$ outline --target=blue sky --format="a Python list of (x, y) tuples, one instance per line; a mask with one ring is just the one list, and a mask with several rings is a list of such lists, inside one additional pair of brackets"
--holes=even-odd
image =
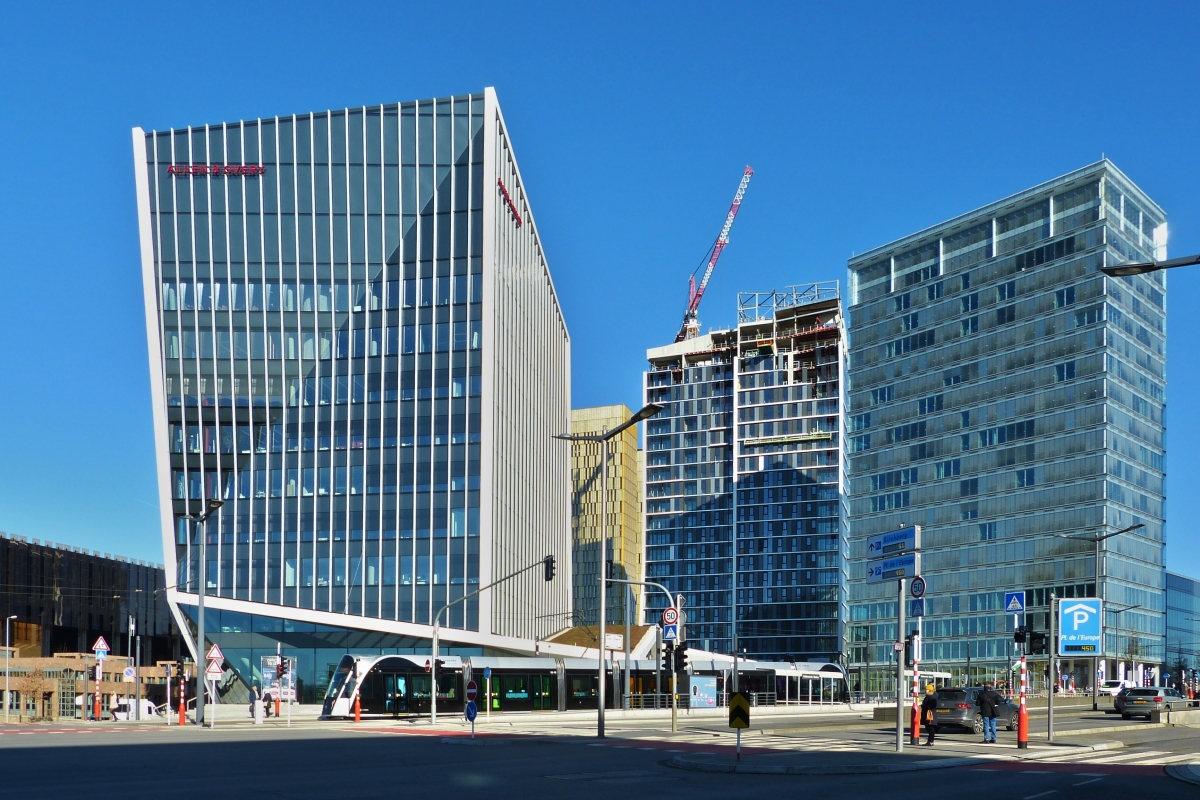
[[(1018, 3), (1003, 4), (464, 4), (264, 4), (9, 6), (0, 35), (0, 513), (1, 530), (147, 559), (161, 560), (129, 131), (464, 93), (497, 87), (573, 338), (575, 406), (622, 402), (637, 407), (645, 348), (672, 340), (686, 301), (686, 280), (717, 233), (744, 165), (757, 172), (701, 312), (704, 327), (731, 324), (737, 291), (844, 278), (847, 257), (1097, 160), (1105, 153), (1168, 211), (1172, 255), (1200, 252), (1197, 42), (1200, 16), (1194, 4)], [(1170, 568), (1200, 576), (1194, 520), (1200, 513), (1200, 468), (1187, 456), (1200, 442), (1193, 406), (1200, 394), (1200, 316), (1187, 311), (1200, 297), (1200, 267), (1170, 275), (1168, 531)]]

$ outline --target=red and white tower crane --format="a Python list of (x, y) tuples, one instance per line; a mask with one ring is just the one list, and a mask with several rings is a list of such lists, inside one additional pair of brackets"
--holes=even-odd
[(689, 288), (689, 302), (682, 324), (675, 341), (679, 342), (699, 336), (698, 309), (704, 293), (720, 256), (728, 241), (729, 234), (754, 171), (747, 165), (720, 233), (714, 245), (699, 286), (695, 283), (695, 274), (691, 276)]

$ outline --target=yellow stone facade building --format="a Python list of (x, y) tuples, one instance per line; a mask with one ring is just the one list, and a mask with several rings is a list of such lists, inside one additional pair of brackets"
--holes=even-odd
[[(597, 624), (600, 568), (602, 444), (593, 442), (573, 442), (572, 447), (572, 574), (573, 626)], [(642, 472), (642, 452), (638, 447), (638, 428), (635, 424), (616, 437), (609, 443), (608, 502), (609, 558), (614, 562), (614, 578), (644, 581), (641, 480)], [(623, 404), (571, 410), (571, 434), (597, 434), (616, 427), (629, 419), (634, 413)], [(607, 593), (607, 621), (609, 625), (622, 625), (629, 607), (623, 585), (617, 584)], [(641, 587), (635, 587), (632, 622), (636, 625), (640, 618)]]

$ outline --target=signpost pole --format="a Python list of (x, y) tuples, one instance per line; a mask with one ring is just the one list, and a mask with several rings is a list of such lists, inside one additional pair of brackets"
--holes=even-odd
[(1051, 592), (1050, 603), (1050, 631), (1049, 640), (1047, 644), (1049, 682), (1048, 707), (1047, 711), (1048, 725), (1047, 737), (1050, 742), (1054, 742), (1054, 697), (1057, 686), (1057, 676), (1056, 659), (1058, 648), (1055, 634), (1057, 617), (1057, 605), (1055, 596)]
[[(904, 658), (902, 644), (901, 649), (896, 651), (897, 665), (896, 700), (896, 752), (902, 752), (904, 747), (903, 735), (904, 729), (903, 709), (904, 703)], [(904, 637), (905, 619), (904, 600), (905, 580), (901, 578), (897, 581), (898, 593), (897, 598), (898, 628), (897, 633), (898, 637)], [(897, 638), (898, 643), (902, 643), (903, 639)]]

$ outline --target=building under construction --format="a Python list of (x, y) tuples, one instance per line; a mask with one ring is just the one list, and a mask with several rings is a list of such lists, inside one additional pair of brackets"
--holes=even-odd
[[(684, 596), (688, 640), (703, 649), (729, 654), (735, 648), (757, 658), (777, 660), (837, 660), (842, 650), (847, 601), (843, 449), (843, 410), (845, 334), (837, 282), (790, 287), (786, 291), (739, 294), (738, 328), (693, 336), (646, 352), (645, 401), (666, 406), (646, 427), (646, 567), (648, 576)], [(648, 594), (646, 621), (656, 621), (664, 599)]]

